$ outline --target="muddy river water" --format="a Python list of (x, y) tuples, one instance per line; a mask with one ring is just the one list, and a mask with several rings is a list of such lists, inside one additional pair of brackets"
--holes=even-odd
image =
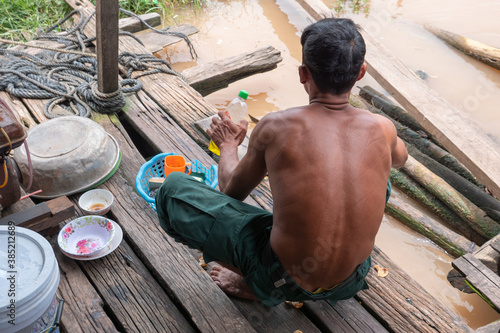
[[(500, 72), (478, 62), (451, 48), (423, 28), (426, 23), (500, 48), (500, 1), (489, 0), (372, 0), (367, 4), (363, 1), (358, 2), (361, 6), (359, 13), (354, 13), (349, 1), (345, 3), (344, 9), (339, 9), (342, 15), (351, 18), (360, 24), (409, 68), (414, 71), (422, 70), (429, 75), (425, 82), (440, 94), (496, 141), (500, 142)], [(192, 9), (176, 10), (174, 19), (178, 23), (191, 23), (201, 31), (191, 38), (199, 56), (196, 61), (191, 60), (187, 46), (183, 42), (166, 48), (160, 57), (170, 61), (175, 69), (179, 70), (235, 55), (271, 44), (281, 51), (283, 60), (275, 70), (238, 81), (227, 88), (205, 97), (220, 110), (243, 88), (250, 93), (248, 100), (249, 113), (258, 118), (270, 112), (307, 103), (307, 97), (298, 79), (297, 69), (301, 62), (300, 33), (311, 22), (311, 18), (292, 0), (235, 0), (213, 1), (204, 4), (194, 13)], [(465, 319), (472, 328), (480, 327), (500, 318), (498, 314), (476, 295), (465, 294), (453, 288), (446, 279), (453, 258), (425, 238), (386, 216), (377, 237), (377, 245), (431, 294)], [(379, 87), (372, 77), (367, 76), (358, 84)], [(325, 0), (325, 4), (332, 8), (343, 1)], [(500, 149), (496, 147), (484, 147), (484, 149)]]

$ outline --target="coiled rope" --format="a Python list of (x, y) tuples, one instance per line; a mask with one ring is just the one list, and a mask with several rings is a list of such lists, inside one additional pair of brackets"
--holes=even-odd
[[(186, 81), (182, 75), (173, 69), (167, 61), (157, 58), (151, 54), (135, 54), (128, 52), (124, 52), (119, 55), (119, 62), (127, 71), (127, 77), (120, 81), (120, 86), (117, 91), (110, 93), (101, 93), (97, 87), (97, 62), (95, 54), (87, 52), (87, 48), (97, 37), (85, 37), (84, 29), (95, 12), (85, 18), (81, 10), (73, 10), (70, 14), (51, 27), (37, 36), (37, 40), (54, 40), (65, 45), (63, 49), (32, 45), (20, 42), (16, 42), (0, 39), (0, 42), (44, 49), (44, 52), (36, 56), (21, 51), (4, 48), (0, 48), (0, 54), (8, 56), (10, 61), (0, 64), (0, 89), (20, 98), (50, 99), (44, 106), (44, 114), (48, 119), (69, 114), (89, 117), (92, 110), (107, 114), (120, 111), (125, 104), (124, 94), (138, 92), (142, 87), (142, 83), (136, 80), (140, 77), (157, 73), (164, 73), (178, 76)], [(120, 9), (125, 14), (136, 17), (144, 24), (159, 33), (174, 35), (183, 39), (187, 42), (192, 57), (197, 56), (194, 48), (186, 35), (182, 33), (156, 29), (152, 27), (139, 16), (126, 10)], [(57, 34), (52, 31), (74, 16), (78, 16), (77, 23), (69, 29)], [(135, 35), (127, 32), (120, 31), (120, 35), (126, 35), (135, 39), (142, 45)], [(132, 78), (133, 71), (143, 72)]]

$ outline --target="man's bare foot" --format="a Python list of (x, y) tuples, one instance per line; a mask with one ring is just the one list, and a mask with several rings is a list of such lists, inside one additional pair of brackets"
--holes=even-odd
[(242, 276), (231, 270), (220, 265), (214, 265), (211, 271), (210, 275), (214, 282), (227, 294), (238, 297), (243, 298), (254, 300), (258, 300), (249, 287), (243, 281), (243, 276)]

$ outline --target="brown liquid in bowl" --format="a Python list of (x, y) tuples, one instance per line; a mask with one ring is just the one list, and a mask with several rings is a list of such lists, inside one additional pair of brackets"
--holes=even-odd
[(105, 208), (105, 205), (100, 203), (96, 203), (98, 204), (94, 204), (91, 206), (89, 208), (90, 211), (96, 211), (101, 210)]

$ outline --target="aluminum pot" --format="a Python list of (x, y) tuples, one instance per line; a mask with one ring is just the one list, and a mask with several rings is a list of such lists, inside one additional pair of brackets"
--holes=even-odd
[[(33, 178), (33, 183), (30, 191), (43, 190), (38, 194), (32, 196), (44, 199), (49, 199), (64, 195), (68, 195), (84, 191), (100, 184), (109, 178), (118, 168), (121, 158), (121, 153), (115, 139), (105, 131), (103, 127), (88, 118), (73, 116), (65, 116), (46, 121), (32, 128), (28, 133), (27, 141), (32, 162)], [(30, 173), (25, 146), (15, 149), (14, 156), (22, 175), (22, 186), (26, 187), (29, 181)]]

